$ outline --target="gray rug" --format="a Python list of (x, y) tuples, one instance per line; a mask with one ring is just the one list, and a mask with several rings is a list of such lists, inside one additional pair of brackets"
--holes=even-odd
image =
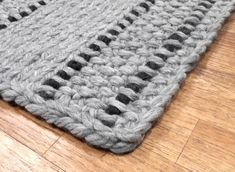
[(188, 72), (193, 69), (202, 54), (215, 37), (223, 22), (230, 14), (235, 4), (234, 0), (38, 0), (0, 0), (0, 96), (6, 101), (10, 101), (24, 107), (34, 115), (42, 118), (50, 123), (67, 130), (77, 137), (83, 139), (91, 145), (111, 150), (116, 153), (124, 153), (132, 150), (141, 143), (145, 134), (162, 113), (165, 107), (179, 88), (181, 82), (185, 79)]

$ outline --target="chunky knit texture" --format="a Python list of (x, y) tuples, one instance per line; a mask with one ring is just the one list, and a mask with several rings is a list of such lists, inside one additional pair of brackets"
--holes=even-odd
[(224, 20), (234, 8), (235, 0), (16, 0), (0, 0), (0, 95), (4, 100), (14, 102), (24, 107), (31, 113), (44, 119), (48, 122), (67, 130), (77, 137), (86, 140), (89, 144), (119, 153), (129, 152), (142, 142), (145, 134), (151, 127), (153, 123), (162, 113), (166, 105), (178, 89), (182, 81), (186, 78), (186, 74), (193, 68), (206, 48), (212, 41)]

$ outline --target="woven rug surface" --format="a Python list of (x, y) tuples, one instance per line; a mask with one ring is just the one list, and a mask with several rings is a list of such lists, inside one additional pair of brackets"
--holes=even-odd
[(42, 118), (46, 121), (70, 132), (75, 136), (84, 140), (94, 146), (110, 150), (116, 153), (123, 153), (131, 151), (139, 145), (147, 132), (163, 112), (165, 107), (179, 88), (181, 82), (186, 78), (186, 74), (195, 67), (201, 55), (213, 40), (225, 19), (229, 16), (234, 8), (235, 0), (0, 0), (0, 95), (3, 100), (15, 103), (25, 108), (34, 115)]

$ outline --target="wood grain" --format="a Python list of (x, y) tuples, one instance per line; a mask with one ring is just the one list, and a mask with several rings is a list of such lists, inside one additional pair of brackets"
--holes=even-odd
[(235, 133), (229, 132), (222, 128), (215, 127), (211, 123), (199, 121), (186, 146), (180, 157), (177, 162), (179, 164), (189, 169), (196, 171), (204, 171), (202, 172), (211, 171), (219, 171), (217, 172), (226, 171), (235, 171)]
[(59, 137), (62, 133), (62, 132), (56, 129), (54, 129), (44, 122), (33, 117), (34, 116), (29, 116), (29, 114), (22, 110), (18, 107), (13, 108), (8, 104), (4, 102), (0, 101), (0, 129), (16, 139), (17, 140), (21, 142), (22, 144), (26, 145), (32, 149), (36, 152), (40, 154), (43, 154)]
[(99, 159), (106, 153), (103, 151), (97, 150), (78, 140), (72, 136), (68, 134), (66, 134), (60, 138), (44, 155), (44, 157), (48, 160), (61, 167), (62, 169), (73, 172), (78, 171), (102, 171), (102, 169), (109, 170), (109, 172), (112, 168), (112, 167), (105, 164)]
[(235, 66), (235, 14), (233, 14), (225, 24), (218, 37), (205, 54), (196, 69), (191, 72), (172, 102), (167, 108), (163, 116), (148, 133), (144, 141), (134, 152), (124, 155), (118, 156), (108, 152), (91, 147), (70, 135), (52, 127), (44, 122), (31, 116), (32, 115), (19, 108), (11, 106), (4, 102), (0, 101), (0, 142), (2, 146), (0, 148), (0, 171), (8, 172), (15, 171), (58, 171), (63, 170), (68, 172), (87, 171), (110, 171), (114, 172), (131, 171), (161, 171), (165, 172), (172, 171), (207, 171), (230, 172), (235, 171)]
[(12, 172), (35, 171), (42, 172), (49, 171), (51, 172), (62, 171), (61, 169), (50, 162), (41, 157), (36, 153), (27, 147), (23, 145), (6, 134), (4, 132), (0, 131), (0, 141), (1, 145), (0, 152), (0, 171), (3, 172), (9, 171)]

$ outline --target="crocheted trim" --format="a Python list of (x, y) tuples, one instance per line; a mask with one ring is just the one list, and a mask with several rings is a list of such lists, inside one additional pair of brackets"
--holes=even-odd
[[(20, 20), (23, 18), (28, 16), (42, 6), (43, 6), (47, 5), (45, 1), (41, 0), (37, 2), (37, 4), (30, 5), (26, 8), (29, 10), (25, 11), (20, 11), (19, 14), (21, 17), (22, 18), (17, 18), (11, 15), (9, 15), (7, 19), (10, 23), (19, 21)], [(7, 28), (7, 24), (1, 24), (0, 22), (0, 30), (5, 29)], [(4, 2), (2, 1), (4, 0), (0, 1), (0, 2)], [(29, 11), (32, 13), (27, 12)]]

